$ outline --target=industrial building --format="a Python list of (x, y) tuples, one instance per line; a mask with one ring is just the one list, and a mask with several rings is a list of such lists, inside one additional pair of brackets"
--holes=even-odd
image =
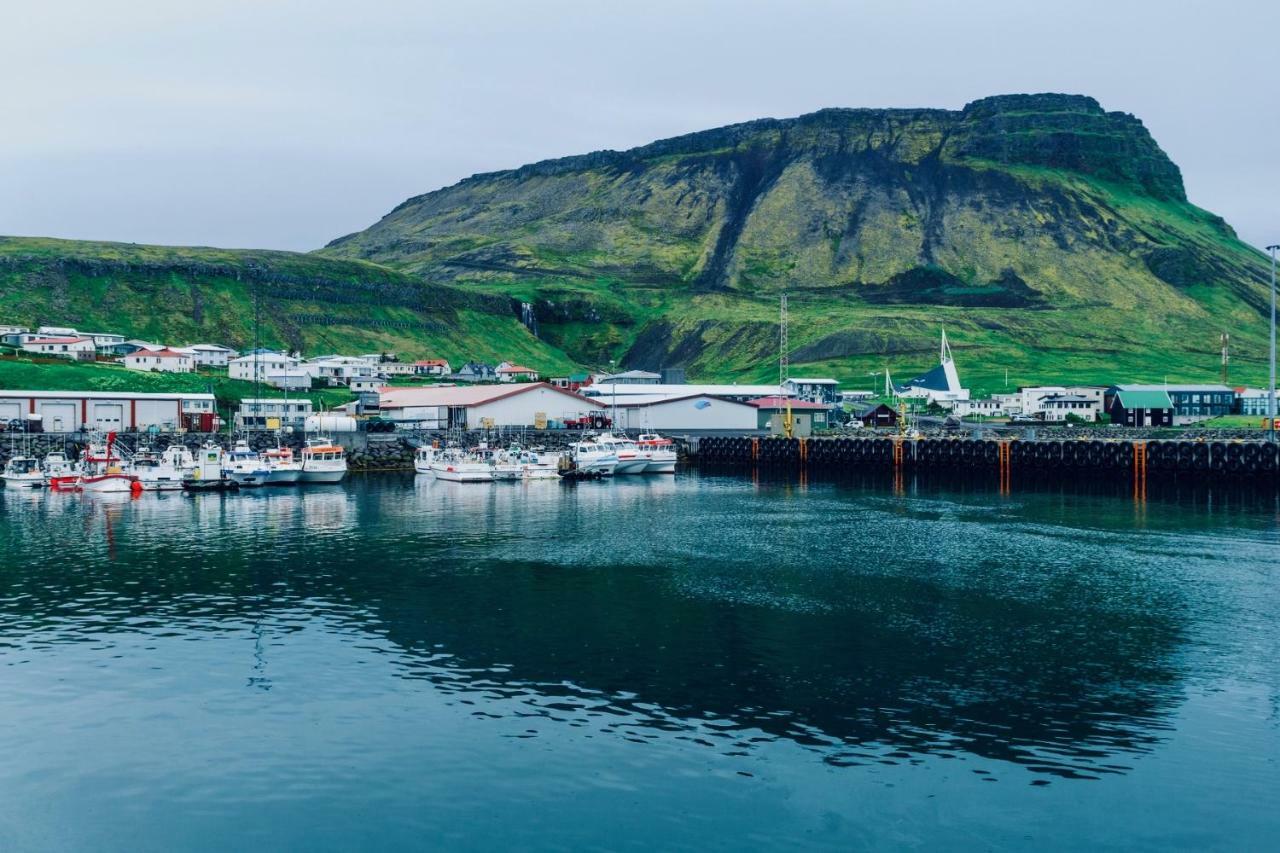
[(749, 403), (702, 393), (694, 393), (684, 396), (673, 397), (665, 395), (648, 396), (638, 395), (618, 396), (616, 404), (603, 409), (613, 417), (618, 428), (635, 432), (655, 431), (667, 434), (705, 434), (723, 432), (738, 434), (752, 433), (760, 430), (760, 410)]
[(829, 406), (821, 402), (777, 396), (770, 396), (749, 401), (748, 404), (757, 410), (757, 428), (775, 435), (784, 435), (787, 431), (785, 420), (789, 413), (791, 420), (791, 435), (798, 437), (809, 437), (815, 430), (826, 429), (828, 425)]
[(188, 430), (213, 431), (217, 426), (215, 395), (204, 393), (151, 393), (84, 391), (32, 391), (0, 390), (0, 418), (7, 421), (32, 415), (40, 415), (45, 432), (74, 432), (86, 429), (108, 432), (142, 431), (153, 428), (164, 431)]
[(382, 417), (395, 421), (406, 427), (435, 430), (456, 429), (478, 429), (496, 427), (546, 427), (550, 422), (576, 419), (600, 407), (597, 402), (542, 382), (493, 386), (383, 387), (379, 393), (379, 409)]
[(726, 384), (648, 384), (624, 382), (606, 384), (597, 382), (581, 389), (582, 395), (598, 399), (608, 407), (612, 407), (615, 396), (619, 405), (626, 404), (628, 397), (638, 397), (655, 398), (659, 397), (678, 398), (701, 395), (744, 402), (763, 397), (793, 395), (777, 384), (758, 384), (748, 385)]

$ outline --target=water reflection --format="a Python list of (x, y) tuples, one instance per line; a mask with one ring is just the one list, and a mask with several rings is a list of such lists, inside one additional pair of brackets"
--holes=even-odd
[(1123, 495), (1046, 489), (999, 496), (999, 484), (946, 484), (913, 478), (896, 489), (873, 478), (840, 481), (686, 476), (564, 486), (556, 483), (473, 485), (395, 476), (357, 479), (344, 488), (266, 490), (238, 495), (146, 495), (140, 500), (107, 501), (98, 496), (5, 494), (0, 509), (0, 650), (33, 651), (145, 630), (193, 640), (231, 631), (253, 639), (244, 684), (258, 691), (271, 690), (270, 637), (316, 628), (377, 651), (399, 674), (496, 720), (537, 719), (641, 742), (668, 737), (743, 756), (778, 740), (801, 746), (832, 766), (888, 764), (967, 756), (1018, 765), (1054, 777), (1090, 777), (1126, 771), (1165, 736), (1185, 687), (1191, 624), (1227, 607), (1196, 573), (1216, 560), (1261, 564), (1276, 542), (1273, 499), (1178, 490), (1158, 522), (1126, 511)]

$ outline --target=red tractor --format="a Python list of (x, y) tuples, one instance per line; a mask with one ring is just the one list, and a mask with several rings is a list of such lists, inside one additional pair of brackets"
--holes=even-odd
[(564, 422), (566, 429), (606, 429), (612, 427), (612, 420), (603, 410), (589, 412), (577, 418), (566, 418)]

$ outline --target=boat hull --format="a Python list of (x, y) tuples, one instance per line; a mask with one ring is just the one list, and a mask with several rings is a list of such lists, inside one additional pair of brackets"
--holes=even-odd
[(614, 475), (628, 475), (645, 473), (648, 465), (648, 461), (642, 458), (634, 458), (632, 459), (619, 459), (613, 470)]
[(80, 478), (78, 486), (81, 490), (88, 493), (121, 493), (132, 492), (135, 487), (136, 480), (128, 476), (120, 474), (107, 474), (99, 476)]
[(139, 478), (138, 481), (144, 491), (174, 491), (182, 489), (182, 479), (178, 476), (173, 477)]
[(7, 489), (23, 489), (42, 488), (45, 484), (45, 478), (43, 474), (37, 473), (29, 476), (28, 475), (4, 476), (4, 487)]
[(268, 485), (289, 485), (298, 483), (301, 480), (302, 470), (298, 468), (285, 469), (273, 468), (268, 475), (267, 482)]
[(308, 470), (304, 469), (301, 473), (297, 482), (313, 484), (335, 484), (340, 482), (345, 476), (347, 472), (345, 469), (341, 470)]
[(431, 466), (431, 471), (437, 479), (453, 482), (493, 482), (493, 474), (488, 466), (452, 465), (436, 463)]
[(668, 460), (650, 460), (646, 465), (644, 473), (649, 474), (674, 474), (676, 467), (676, 459), (672, 458)]
[(233, 471), (228, 476), (236, 483), (238, 487), (247, 488), (260, 487), (266, 485), (270, 477), (271, 472), (266, 469), (259, 469), (248, 471)]

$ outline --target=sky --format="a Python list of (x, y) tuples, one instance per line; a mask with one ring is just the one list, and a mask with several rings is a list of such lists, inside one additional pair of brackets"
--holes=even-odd
[(624, 149), (664, 137), (761, 117), (788, 117), (827, 107), (960, 107), (968, 101), (998, 93), (1058, 91), (1093, 95), (1108, 109), (1136, 114), (1182, 170), (1190, 201), (1221, 215), (1255, 246), (1280, 241), (1280, 2), (1078, 1), (1067, 3), (896, 0), (832, 2), (665, 2), (431, 2), (427, 0), (207, 0), (203, 2), (4, 0), (0, 28), (0, 233), (156, 243), (309, 250), (369, 225), (403, 200), (482, 172), (606, 148)]

